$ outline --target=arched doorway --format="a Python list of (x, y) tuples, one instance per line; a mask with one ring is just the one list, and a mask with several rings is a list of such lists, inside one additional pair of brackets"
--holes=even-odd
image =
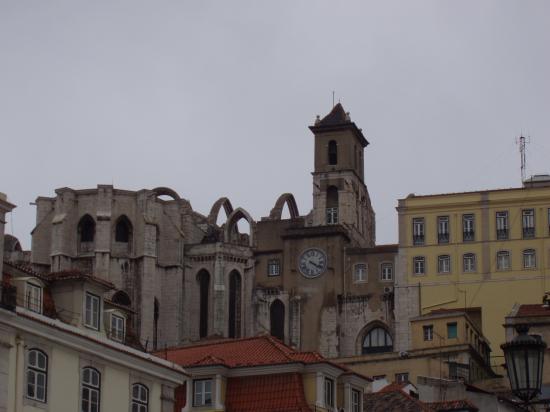
[(284, 336), (285, 314), (285, 308), (283, 303), (278, 298), (270, 305), (270, 334), (275, 337), (284, 342)]
[(242, 305), (241, 288), (241, 277), (238, 271), (234, 270), (230, 273), (229, 282), (229, 321), (228, 336), (231, 338), (239, 338), (241, 335), (241, 309)]

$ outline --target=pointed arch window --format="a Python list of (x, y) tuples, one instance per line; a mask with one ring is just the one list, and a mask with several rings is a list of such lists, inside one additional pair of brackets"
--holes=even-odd
[(115, 228), (115, 241), (123, 243), (130, 243), (132, 236), (132, 224), (126, 216), (123, 215), (118, 218)]
[(277, 298), (270, 306), (270, 331), (271, 335), (275, 337), (284, 342), (284, 335), (285, 313), (285, 308), (283, 303)]
[(78, 248), (79, 252), (83, 253), (88, 252), (93, 252), (94, 247), (93, 247), (95, 236), (95, 221), (89, 214), (85, 214), (79, 221), (77, 230), (78, 232)]
[(393, 350), (393, 340), (391, 336), (385, 328), (378, 326), (369, 330), (369, 331), (365, 336), (363, 340), (362, 351), (363, 354), (373, 353), (390, 352)]
[(229, 282), (229, 329), (228, 334), (230, 338), (239, 338), (241, 335), (241, 307), (242, 303), (241, 296), (241, 275), (235, 270), (231, 272)]
[(197, 279), (199, 284), (200, 294), (199, 310), (200, 314), (199, 319), (199, 337), (202, 338), (208, 336), (208, 318), (209, 294), (210, 274), (206, 270), (202, 270), (198, 275)]
[(337, 143), (335, 140), (331, 140), (328, 144), (328, 161), (329, 165), (336, 165), (338, 161), (338, 152)]

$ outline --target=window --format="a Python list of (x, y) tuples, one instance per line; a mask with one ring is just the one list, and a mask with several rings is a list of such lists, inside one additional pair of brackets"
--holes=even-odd
[(402, 373), (396, 373), (395, 375), (395, 379), (396, 383), (400, 384), (409, 382), (409, 374), (406, 372)]
[(334, 407), (334, 382), (333, 380), (329, 378), (325, 378), (324, 382), (325, 402), (325, 406), (330, 407)]
[(508, 212), (506, 211), (496, 212), (496, 223), (497, 239), (500, 240), (504, 240), (508, 239)]
[(268, 262), (267, 266), (268, 276), (279, 276), (280, 274), (280, 260), (278, 259), (269, 259)]
[(375, 327), (368, 332), (363, 341), (363, 346), (362, 350), (363, 354), (372, 353), (391, 352), (393, 349), (393, 342), (392, 338), (388, 332), (384, 328), (380, 327)]
[(126, 216), (122, 215), (117, 221), (115, 228), (115, 241), (117, 242), (126, 243), (130, 242), (131, 238), (132, 226), (129, 220)]
[(526, 209), (522, 211), (522, 220), (523, 238), (531, 238), (535, 237), (535, 230), (534, 213), (534, 209)]
[(393, 264), (389, 263), (385, 263), (381, 264), (381, 280), (386, 281), (391, 281), (393, 278)]
[(450, 273), (450, 256), (448, 255), (442, 255), (438, 256), (438, 273)]
[(361, 392), (358, 390), (352, 389), (351, 392), (351, 402), (352, 412), (359, 412), (362, 410), (361, 405)]
[(210, 275), (207, 271), (203, 269), (198, 273), (197, 278), (199, 285), (199, 337), (202, 338), (208, 336), (208, 314), (210, 279)]
[(424, 233), (425, 235), (425, 229), (424, 218), (414, 218), (413, 221), (413, 244), (416, 245), (423, 245), (425, 240)]
[(335, 186), (331, 186), (327, 188), (326, 199), (326, 214), (327, 224), (338, 224), (338, 217), (339, 195), (338, 190)]
[(110, 331), (112, 339), (120, 342), (124, 342), (125, 338), (125, 320), (123, 317), (112, 314), (111, 317), (111, 329)]
[(94, 247), (95, 227), (95, 221), (90, 215), (86, 214), (80, 219), (77, 230), (78, 232), (78, 251), (81, 253), (89, 253), (94, 251)]
[(449, 243), (449, 217), (447, 216), (439, 216), (438, 219), (438, 243), (442, 244), (443, 243)]
[(100, 408), (100, 374), (95, 368), (87, 367), (82, 369), (81, 396), (81, 412), (99, 412)]
[(474, 241), (475, 239), (475, 224), (474, 215), (472, 214), (464, 214), (463, 217), (463, 241), (465, 242), (470, 241)]
[(536, 251), (533, 249), (527, 249), (523, 251), (523, 267), (527, 269), (532, 268), (536, 268)]
[(328, 159), (329, 165), (336, 165), (337, 163), (337, 142), (333, 140), (330, 140), (328, 146)]
[(510, 269), (510, 253), (507, 251), (498, 251), (497, 254), (497, 270), (506, 270)]
[(193, 406), (206, 406), (212, 404), (212, 379), (206, 379), (204, 380), (196, 380), (193, 382), (194, 388)]
[(367, 281), (367, 265), (362, 263), (360, 264), (356, 264), (354, 267), (354, 282), (363, 282)]
[(26, 308), (34, 312), (41, 313), (42, 311), (42, 288), (39, 286), (29, 282), (27, 282), (27, 287), (25, 299), (25, 304)]
[(416, 275), (424, 275), (425, 273), (425, 258), (423, 257), (418, 256), (413, 258), (413, 273)]
[(27, 354), (26, 391), (26, 397), (35, 400), (42, 402), (46, 402), (47, 388), (47, 370), (48, 366), (47, 357), (45, 353), (37, 349), (30, 349)]
[(141, 384), (133, 384), (132, 387), (132, 407), (131, 412), (148, 412), (148, 391), (147, 387)]
[(84, 322), (85, 326), (98, 330), (99, 330), (99, 322), (100, 306), (100, 302), (99, 297), (90, 293), (86, 293), (85, 298), (85, 317)]
[(447, 323), (447, 338), (451, 339), (457, 338), (457, 323), (455, 322), (451, 322), (453, 323)]
[(285, 320), (285, 307), (282, 301), (277, 299), (270, 305), (270, 334), (275, 337), (284, 342)]
[(433, 339), (434, 332), (433, 329), (433, 325), (426, 325), (424, 326), (423, 327), (423, 331), (424, 341), (432, 341)]
[(468, 253), (463, 255), (463, 271), (468, 273), (469, 272), (475, 272), (476, 270), (476, 263), (475, 254), (471, 253)]

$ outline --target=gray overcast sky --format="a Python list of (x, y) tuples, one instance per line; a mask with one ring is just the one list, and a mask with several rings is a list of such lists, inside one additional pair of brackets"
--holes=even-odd
[(227, 194), (235, 206), (245, 207), (257, 219), (268, 214), (280, 192), (294, 192), (302, 215), (312, 207), (313, 138), (307, 126), (331, 109), (332, 89), (371, 143), (366, 150), (366, 182), (376, 211), (378, 244), (397, 241), (396, 202), (409, 193), (430, 193), (519, 186), (519, 157), (515, 139), (521, 131), (532, 136), (527, 155), (529, 173), (550, 172), (550, 1), (337, 1), (99, 1), (0, 0), (0, 137), (3, 156), (0, 187), (18, 207), (10, 217), (6, 232), (15, 234), (28, 249), (35, 218), (35, 207), (28, 205), (38, 196), (52, 196), (57, 187), (87, 188), (114, 182), (116, 188), (135, 189), (169, 186), (191, 202), (194, 209), (206, 214), (217, 197)]

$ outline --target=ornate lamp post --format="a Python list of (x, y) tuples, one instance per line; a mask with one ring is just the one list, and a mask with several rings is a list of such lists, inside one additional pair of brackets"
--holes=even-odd
[(518, 335), (511, 341), (501, 345), (505, 358), (506, 366), (511, 387), (513, 394), (527, 404), (531, 402), (535, 397), (541, 393), (544, 353), (547, 346), (540, 336), (527, 334), (529, 327), (525, 325), (517, 325), (516, 328)]

